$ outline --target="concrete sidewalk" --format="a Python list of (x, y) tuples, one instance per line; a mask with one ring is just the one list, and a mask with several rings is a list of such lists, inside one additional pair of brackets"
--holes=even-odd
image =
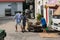
[[(20, 26), (18, 26), (18, 32), (15, 32), (15, 24), (14, 20), (2, 20), (0, 21), (2, 24), (0, 24), (0, 29), (4, 29), (6, 31), (7, 35), (5, 39), (6, 40), (60, 40), (60, 38), (54, 37), (56, 38), (45, 38), (41, 37), (42, 33), (40, 36), (40, 33), (31, 32), (27, 32), (23, 33), (19, 31), (21, 31)], [(34, 20), (33, 19), (33, 21), (34, 21)], [(2, 23), (2, 22), (3, 22), (4, 23)]]

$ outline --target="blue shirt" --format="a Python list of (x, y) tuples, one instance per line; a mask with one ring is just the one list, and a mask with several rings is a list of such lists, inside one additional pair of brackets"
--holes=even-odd
[(43, 18), (41, 18), (41, 21), (42, 25), (46, 25), (46, 20)]

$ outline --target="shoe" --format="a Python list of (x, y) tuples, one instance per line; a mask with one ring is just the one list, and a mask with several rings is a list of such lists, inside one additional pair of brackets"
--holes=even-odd
[(24, 31), (20, 31), (23, 33), (24, 33)]

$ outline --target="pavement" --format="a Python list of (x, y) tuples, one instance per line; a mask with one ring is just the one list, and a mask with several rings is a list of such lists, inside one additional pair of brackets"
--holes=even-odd
[[(5, 37), (5, 40), (60, 40), (60, 35), (58, 35), (56, 33), (37, 33), (37, 32), (25, 32), (25, 33), (22, 33), (21, 30), (20, 26), (18, 26), (18, 32), (15, 32), (15, 21), (14, 20), (12, 20), (12, 17), (11, 18), (9, 17), (9, 18), (6, 17), (8, 19), (0, 18), (0, 29), (4, 29), (6, 31), (7, 34), (7, 36)], [(44, 35), (45, 34), (45, 36), (51, 35), (50, 34), (54, 34), (54, 36), (56, 36), (57, 35), (58, 37), (42, 37), (42, 35)], [(47, 34), (49, 34), (47, 35)], [(53, 35), (52, 36), (53, 36)]]

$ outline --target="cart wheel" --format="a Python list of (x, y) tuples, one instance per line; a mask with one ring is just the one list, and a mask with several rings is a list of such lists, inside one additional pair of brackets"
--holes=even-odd
[(27, 30), (30, 32), (32, 30)]
[(34, 28), (34, 32), (37, 32), (36, 28), (35, 30)]
[(28, 28), (27, 28), (29, 32), (32, 31)]

